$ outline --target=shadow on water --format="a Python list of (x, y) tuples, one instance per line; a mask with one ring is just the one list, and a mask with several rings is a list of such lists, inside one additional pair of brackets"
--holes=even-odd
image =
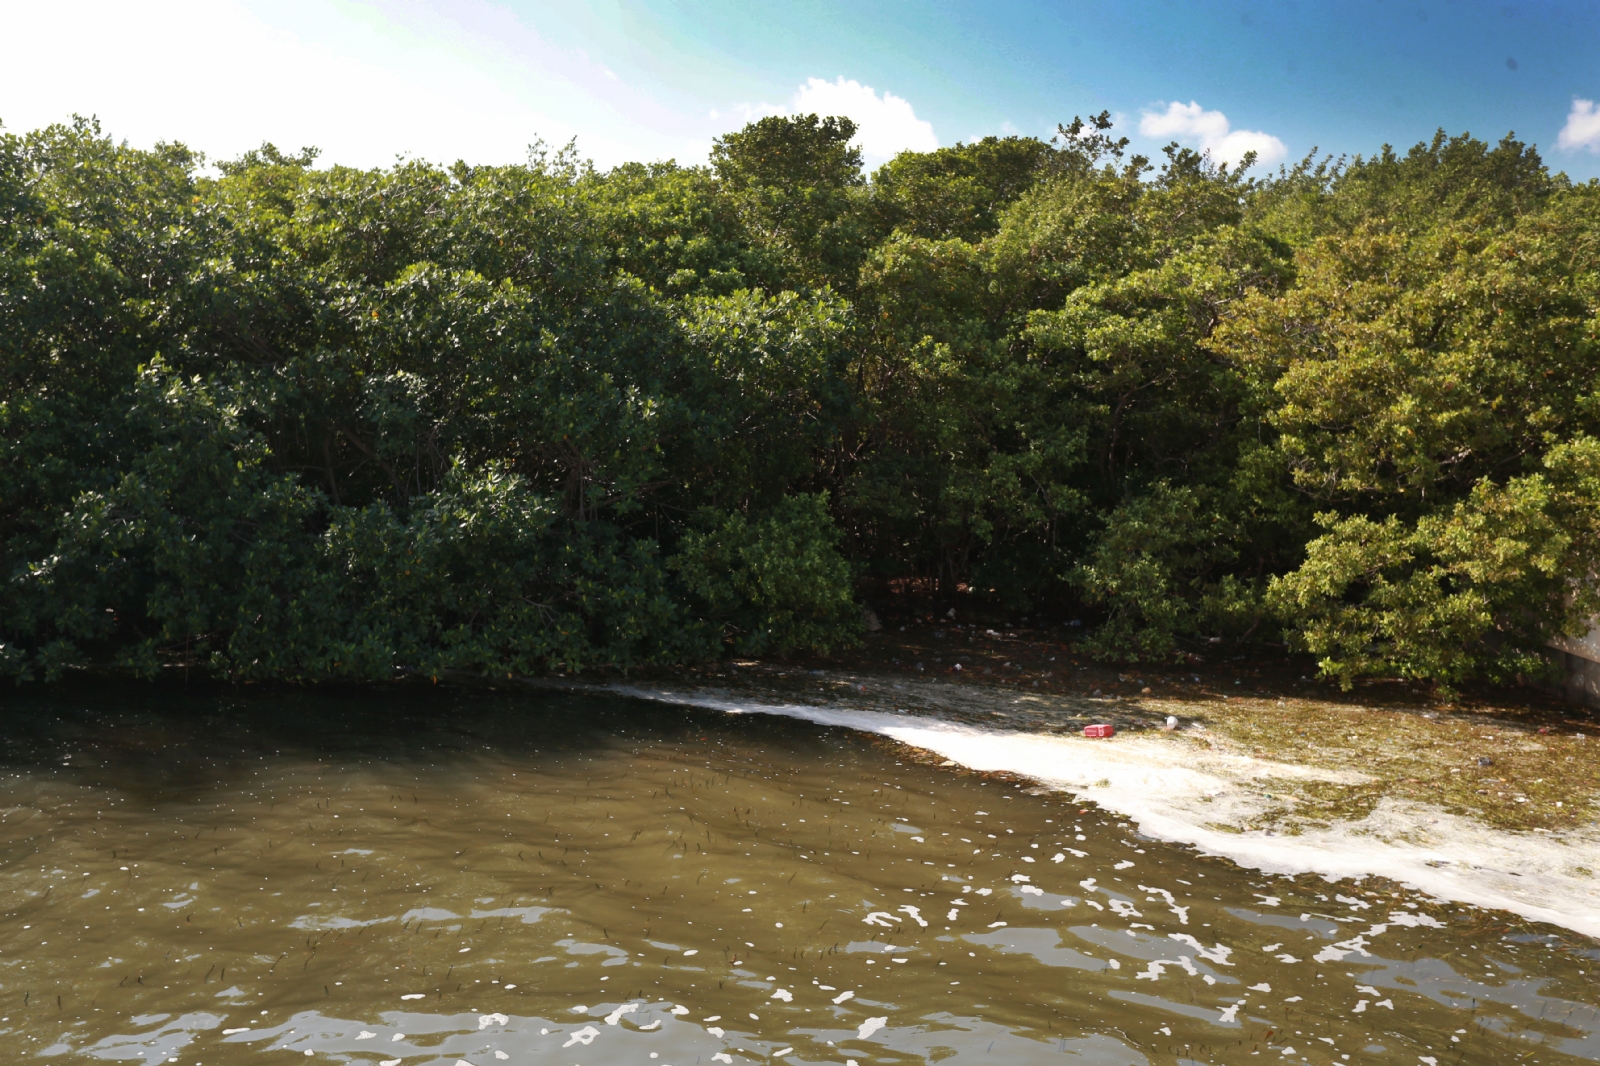
[(118, 686), (90, 681), (47, 692), (26, 689), (0, 695), (6, 726), (0, 737), (0, 767), (21, 772), (56, 771), (93, 787), (114, 788), (157, 802), (225, 786), (232, 779), (229, 770), (250, 772), (264, 760), (324, 759), (329, 764), (350, 767), (384, 764), (422, 769), (466, 769), (475, 757), (559, 757), (632, 743), (636, 738), (675, 743), (700, 732), (707, 721), (728, 727), (776, 728), (796, 742), (814, 738), (817, 731), (774, 721), (726, 722), (724, 716), (685, 709), (681, 715), (617, 700), (483, 693), (436, 686), (259, 691), (207, 686)]
[(0, 751), (0, 1050), (61, 1061), (259, 1062), (262, 1050), (320, 1061), (425, 1064), (919, 1063), (1396, 1062), (1592, 1061), (1600, 1057), (1600, 949), (1584, 938), (1385, 885), (1267, 877), (1143, 837), (1122, 820), (1013, 781), (941, 768), (884, 739), (772, 716), (730, 715), (615, 699), (414, 687), (312, 692), (90, 685), (6, 693)]

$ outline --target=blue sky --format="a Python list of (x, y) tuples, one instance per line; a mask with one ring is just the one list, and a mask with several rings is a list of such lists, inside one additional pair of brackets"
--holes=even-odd
[(12, 46), (0, 71), (0, 121), (16, 131), (79, 113), (98, 115), (109, 132), (138, 144), (176, 138), (224, 159), (269, 138), (281, 146), (319, 145), (326, 160), (378, 166), (401, 154), (489, 163), (520, 159), (534, 138), (558, 144), (576, 136), (580, 151), (604, 167), (629, 159), (703, 160), (713, 137), (761, 114), (825, 110), (857, 118), (869, 163), (898, 151), (1010, 132), (1047, 136), (1071, 116), (1109, 110), (1141, 151), (1152, 152), (1171, 139), (1231, 159), (1252, 148), (1265, 160), (1296, 159), (1308, 152), (1370, 153), (1386, 142), (1405, 148), (1442, 127), (1494, 140), (1509, 130), (1537, 144), (1551, 166), (1581, 179), (1600, 174), (1600, 3), (1314, 2), (937, 2), (638, 0), (552, 3), (534, 0), (56, 0), (14, 7), (0, 18)]

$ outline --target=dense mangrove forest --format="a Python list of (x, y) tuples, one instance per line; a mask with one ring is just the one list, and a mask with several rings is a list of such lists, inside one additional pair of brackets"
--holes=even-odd
[(313, 680), (570, 671), (750, 655), (824, 653), (860, 639), (864, 611), (909, 598), (947, 610), (1082, 621), (1083, 647), (1110, 660), (1158, 661), (1269, 642), (1311, 653), (1328, 677), (1397, 676), (1451, 684), (1539, 673), (1542, 645), (1600, 612), (1591, 577), (1600, 561), (1600, 183), (1574, 184), (1509, 135), (1494, 145), (1464, 135), (1257, 174), (1172, 145), (1159, 160), (1132, 155), (1105, 115), (1063, 126), (1055, 139), (995, 138), (899, 157), (866, 174), (847, 118), (768, 117), (717, 140), (707, 165), (640, 163), (597, 171), (572, 148), (533, 147), (522, 166), (401, 160), (385, 170), (350, 169), (267, 144), (232, 161), (179, 144), (132, 148), (85, 119), (0, 139), (0, 673), (34, 680), (97, 664), (148, 677), (176, 667), (219, 678)]

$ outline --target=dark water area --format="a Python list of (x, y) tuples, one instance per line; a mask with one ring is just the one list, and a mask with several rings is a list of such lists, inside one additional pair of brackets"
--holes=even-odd
[(588, 697), (409, 689), (305, 694), (102, 687), (13, 691), (0, 704), (0, 1050), (11, 1061), (213, 1064), (293, 1062), (686, 1066), (716, 1063), (877, 1064), (1407, 1063), (1575, 1062), (1600, 1060), (1600, 946), (1576, 934), (1438, 900), (1392, 885), (1268, 877), (1142, 837), (1125, 820), (1020, 782), (943, 768), (888, 740), (792, 720)]

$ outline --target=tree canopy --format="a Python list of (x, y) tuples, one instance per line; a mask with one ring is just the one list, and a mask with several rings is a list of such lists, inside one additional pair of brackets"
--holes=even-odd
[(707, 167), (633, 163), (605, 172), (537, 145), (524, 165), (350, 169), (269, 145), (213, 166), (187, 146), (131, 149), (82, 120), (0, 140), (0, 673), (30, 679), (101, 661), (151, 675), (176, 664), (236, 679), (380, 678), (445, 671), (532, 672), (836, 649), (858, 639), (862, 603), (905, 595), (1089, 621), (1086, 646), (1109, 659), (1172, 660), (1219, 642), (1281, 642), (1314, 653), (1328, 677), (1397, 676), (1454, 684), (1540, 672), (1545, 642), (1583, 629), (1600, 604), (1600, 184), (1574, 185), (1511, 136), (1492, 146), (1466, 135), (1253, 177), (1173, 145), (1159, 162), (1128, 155), (1104, 116), (1063, 127), (1053, 141), (1008, 136), (898, 157), (866, 175), (848, 118), (767, 117), (717, 141)]

